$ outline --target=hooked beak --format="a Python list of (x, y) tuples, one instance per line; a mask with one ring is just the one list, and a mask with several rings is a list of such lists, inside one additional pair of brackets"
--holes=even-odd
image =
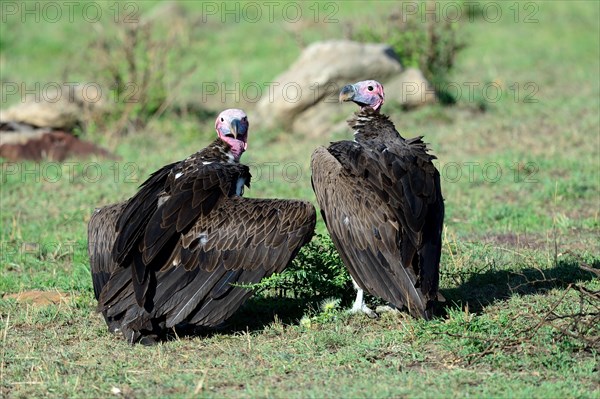
[[(243, 131), (242, 122), (238, 119), (233, 119), (231, 123), (231, 134), (232, 132), (234, 138), (238, 140), (243, 141), (244, 145), (244, 151), (246, 150), (248, 145)], [(238, 136), (239, 133), (239, 138)]]
[(352, 101), (353, 100), (356, 93), (356, 88), (352, 85), (347, 85), (342, 88), (342, 89), (339, 95), (339, 101), (342, 102)]
[(230, 126), (231, 126), (231, 131), (233, 134), (234, 138), (238, 139), (237, 138), (238, 134), (238, 131), (240, 131), (240, 127), (241, 121), (238, 119), (233, 119)]

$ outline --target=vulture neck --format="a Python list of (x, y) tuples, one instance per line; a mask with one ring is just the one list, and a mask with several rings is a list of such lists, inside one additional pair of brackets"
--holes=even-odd
[(394, 124), (390, 121), (388, 116), (382, 114), (369, 108), (365, 108), (365, 109), (355, 113), (354, 117), (348, 121), (349, 126), (354, 130), (355, 141), (359, 142), (373, 140), (375, 139), (380, 140), (395, 139), (402, 138), (396, 130)]
[(201, 159), (206, 162), (238, 163), (240, 158), (242, 154), (234, 152), (231, 145), (219, 138), (217, 138), (209, 145), (199, 152)]

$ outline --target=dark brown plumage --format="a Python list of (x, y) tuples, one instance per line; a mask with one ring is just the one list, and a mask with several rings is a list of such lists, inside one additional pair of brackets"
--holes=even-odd
[[(438, 296), (439, 267), (444, 209), (439, 174), (432, 162), (435, 157), (427, 153), (427, 149), (420, 137), (407, 140), (401, 137), (388, 117), (367, 106), (367, 98), (361, 97), (361, 109), (348, 123), (355, 132), (355, 141), (343, 141), (332, 143), (327, 149), (320, 147), (313, 153), (311, 166), (313, 187), (324, 219), (333, 241), (356, 284), (362, 289), (400, 308), (405, 305), (414, 316), (429, 317), (431, 307)], [(379, 106), (384, 96), (382, 87)]]
[[(123, 202), (106, 206), (95, 210), (88, 223), (88, 253), (90, 261), (95, 300), (99, 300), (102, 290), (110, 278), (112, 272), (116, 270), (116, 264), (113, 260), (112, 255), (112, 248), (116, 237), (115, 228), (118, 218), (127, 202)], [(106, 312), (102, 312), (111, 332), (120, 327), (120, 323), (111, 323), (107, 317)]]
[(314, 208), (309, 202), (289, 200), (247, 199), (241, 197), (243, 185), (250, 186), (249, 167), (238, 163), (229, 144), (219, 138), (211, 145), (183, 161), (165, 166), (153, 174), (128, 202), (99, 209), (91, 219), (89, 229), (90, 255), (95, 291), (102, 312), (111, 330), (118, 328), (130, 342), (151, 343), (156, 336), (181, 323), (210, 327), (218, 325), (229, 317), (252, 294), (251, 290), (233, 285), (244, 283), (255, 283), (275, 272), (281, 272), (313, 234), (316, 217)]

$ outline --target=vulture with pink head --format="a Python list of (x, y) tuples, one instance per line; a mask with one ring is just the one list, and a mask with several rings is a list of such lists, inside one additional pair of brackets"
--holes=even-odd
[(283, 270), (313, 234), (316, 218), (315, 209), (308, 201), (242, 198), (243, 187), (251, 185), (249, 168), (238, 161), (247, 147), (249, 125), (247, 116), (242, 110), (230, 109), (222, 112), (216, 119), (217, 139), (208, 146), (184, 160), (167, 165), (152, 174), (140, 187), (139, 191), (129, 200), (97, 209), (88, 224), (88, 245), (95, 295), (102, 313), (111, 331), (120, 331), (130, 343), (154, 344), (168, 329), (181, 324), (206, 327), (216, 326), (233, 314), (253, 292), (238, 284), (250, 284)]
[(377, 315), (364, 304), (363, 291), (385, 300), (397, 308), (406, 307), (414, 317), (430, 318), (433, 305), (438, 298), (439, 268), (444, 207), (440, 184), (440, 176), (432, 162), (436, 157), (429, 154), (422, 137), (406, 139), (399, 134), (388, 117), (379, 112), (384, 100), (384, 89), (378, 81), (369, 80), (342, 87), (340, 101), (352, 101), (361, 107), (348, 122), (354, 133), (354, 140), (334, 142), (328, 148), (320, 147), (314, 151), (311, 162), (313, 188), (325, 223), (335, 245), (353, 280), (358, 293), (351, 311), (365, 313), (372, 317)]

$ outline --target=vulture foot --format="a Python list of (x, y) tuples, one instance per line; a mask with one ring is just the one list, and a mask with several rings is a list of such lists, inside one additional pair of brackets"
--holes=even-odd
[(370, 318), (374, 319), (379, 317), (379, 315), (368, 307), (366, 304), (361, 304), (363, 305), (359, 307), (353, 306), (348, 312), (354, 314), (359, 313), (363, 313), (367, 315)]
[(357, 291), (357, 295), (353, 307), (348, 311), (353, 314), (362, 313), (366, 314), (370, 318), (378, 318), (378, 315), (365, 304), (364, 299), (364, 291), (355, 283), (353, 278), (353, 283)]

